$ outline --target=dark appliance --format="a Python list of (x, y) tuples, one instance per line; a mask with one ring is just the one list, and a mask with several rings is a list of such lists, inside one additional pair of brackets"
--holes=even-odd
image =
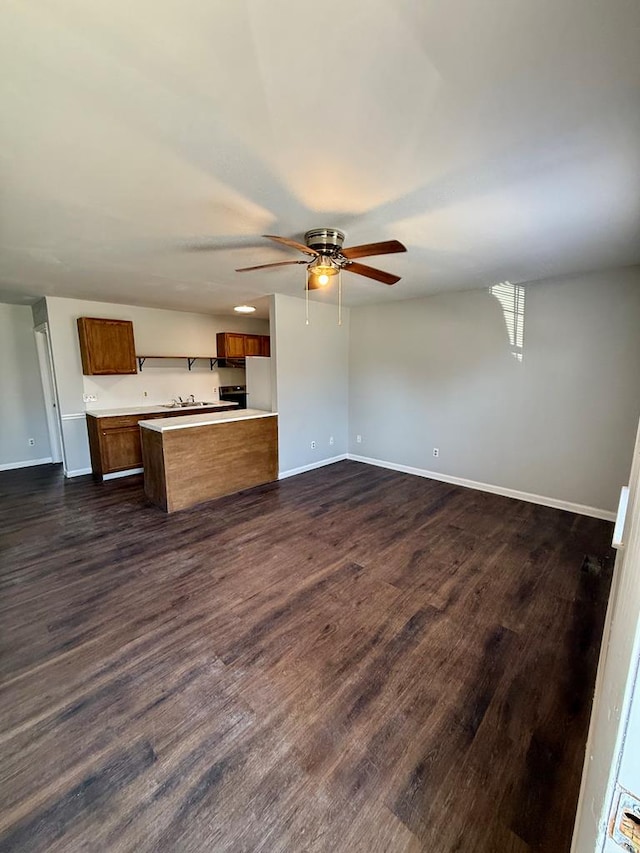
[(247, 395), (246, 386), (242, 385), (234, 385), (230, 386), (220, 386), (219, 391), (219, 395), (220, 401), (231, 402), (237, 402), (240, 409), (247, 409)]

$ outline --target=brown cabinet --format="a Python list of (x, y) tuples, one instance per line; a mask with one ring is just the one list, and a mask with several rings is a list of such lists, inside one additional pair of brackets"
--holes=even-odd
[(77, 319), (83, 375), (106, 375), (133, 374), (137, 373), (133, 329), (133, 323), (129, 321), (81, 317)]
[(149, 500), (168, 512), (184, 509), (206, 501), (276, 480), (278, 475), (277, 415), (270, 414), (257, 417), (247, 417), (237, 420), (182, 429), (166, 429), (161, 432), (145, 428), (141, 429), (145, 475), (144, 482), (145, 492)]
[(261, 336), (257, 335), (245, 335), (245, 356), (261, 356)]
[(139, 430), (137, 426), (131, 427), (123, 427), (112, 429), (103, 429), (100, 433), (100, 443), (104, 473), (113, 472), (142, 467), (142, 457)]
[(270, 356), (270, 336), (222, 332), (217, 334), (216, 342), (217, 346), (217, 357), (223, 359), (236, 359), (254, 356)]
[(216, 338), (217, 350), (217, 354), (218, 358), (245, 358), (245, 335), (238, 333), (218, 333)]
[(233, 406), (203, 407), (196, 410), (171, 410), (159, 413), (141, 413), (134, 415), (95, 417), (87, 414), (87, 422), (92, 470), (94, 477), (101, 479), (103, 475), (142, 467), (142, 454), (139, 421), (191, 414), (225, 411), (237, 408)]

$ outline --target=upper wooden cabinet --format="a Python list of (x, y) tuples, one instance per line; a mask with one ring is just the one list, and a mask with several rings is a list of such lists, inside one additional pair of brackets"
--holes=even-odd
[(216, 341), (218, 358), (236, 359), (254, 356), (270, 356), (270, 340), (269, 336), (222, 332), (217, 334)]
[(77, 319), (83, 375), (104, 375), (133, 374), (137, 373), (133, 329), (133, 325), (131, 321), (81, 317)]
[(245, 335), (240, 333), (218, 333), (216, 337), (217, 351), (218, 358), (245, 358)]
[(245, 356), (261, 356), (261, 336), (257, 335), (245, 335)]

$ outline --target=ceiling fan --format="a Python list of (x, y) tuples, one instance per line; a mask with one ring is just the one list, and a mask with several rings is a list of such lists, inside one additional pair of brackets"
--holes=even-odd
[(262, 235), (266, 238), (291, 248), (296, 249), (311, 257), (311, 260), (293, 260), (264, 264), (237, 269), (238, 273), (286, 265), (303, 264), (307, 266), (307, 290), (314, 290), (326, 286), (331, 278), (343, 270), (370, 278), (391, 286), (400, 280), (399, 276), (356, 262), (357, 258), (386, 254), (405, 252), (407, 248), (397, 240), (386, 241), (343, 248), (344, 233), (336, 229), (318, 228), (305, 232), (305, 245), (289, 238), (272, 235)]

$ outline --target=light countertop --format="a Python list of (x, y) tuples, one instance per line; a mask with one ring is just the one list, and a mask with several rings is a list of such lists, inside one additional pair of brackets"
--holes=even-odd
[(166, 432), (171, 430), (244, 420), (277, 416), (277, 412), (272, 412), (256, 409), (242, 409), (237, 411), (232, 411), (195, 414), (183, 416), (172, 417), (165, 419), (160, 418), (147, 421), (139, 421), (139, 427), (160, 432)]
[(237, 407), (239, 403), (220, 401), (213, 401), (204, 406), (193, 406), (175, 407), (164, 405), (134, 406), (109, 409), (87, 409), (86, 414), (93, 417), (110, 417), (142, 414), (148, 414), (165, 413), (179, 411), (191, 412), (200, 411), (204, 408), (223, 407), (231, 406)]

